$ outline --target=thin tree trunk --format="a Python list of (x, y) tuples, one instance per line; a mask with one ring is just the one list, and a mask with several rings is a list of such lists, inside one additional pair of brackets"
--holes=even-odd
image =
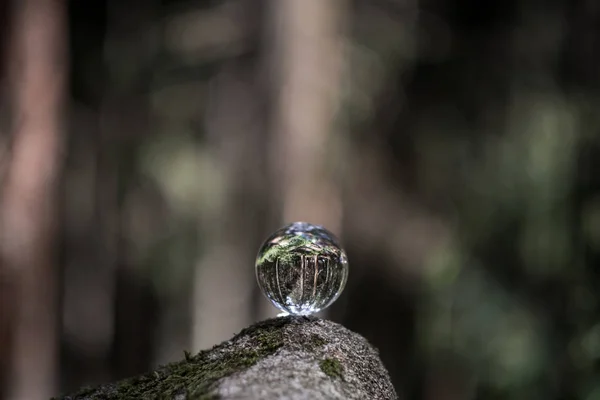
[(267, 192), (263, 184), (266, 167), (264, 160), (264, 127), (263, 86), (259, 79), (260, 61), (256, 46), (256, 32), (263, 19), (263, 2), (249, 3), (230, 3), (236, 10), (230, 14), (235, 26), (242, 26), (248, 33), (248, 55), (236, 57), (224, 62), (217, 75), (211, 82), (210, 104), (206, 114), (208, 142), (222, 177), (220, 181), (222, 199), (217, 207), (200, 217), (200, 232), (205, 250), (197, 265), (194, 278), (192, 348), (198, 350), (228, 337), (231, 332), (242, 328), (252, 322), (254, 304), (253, 299), (255, 283), (253, 264), (263, 231), (262, 224)]
[(75, 165), (64, 172), (63, 204), (64, 216), (63, 225), (65, 245), (63, 264), (62, 322), (61, 383), (64, 388), (106, 381), (114, 378), (110, 373), (109, 356), (114, 334), (114, 304), (116, 252), (116, 234), (118, 222), (116, 199), (117, 175), (113, 146), (101, 137), (102, 132), (99, 128), (99, 116), (95, 113), (84, 113), (81, 109), (75, 119), (76, 109), (71, 112), (72, 128), (78, 137), (70, 141), (70, 165)]
[(54, 263), (54, 246), (57, 185), (60, 168), (60, 153), (62, 137), (62, 108), (64, 103), (66, 66), (65, 29), (65, 3), (54, 0), (22, 0), (13, 2), (12, 35), (9, 52), (12, 93), (13, 152), (5, 188), (2, 209), (2, 234), (1, 247), (4, 266), (15, 279), (15, 326), (10, 376), (9, 398), (25, 400), (47, 398), (56, 392), (57, 328), (57, 275)]
[(343, 21), (347, 6), (344, 0), (330, 0), (282, 1), (274, 0), (271, 4), (275, 40), (273, 50), (278, 79), (274, 82), (276, 110), (274, 118), (274, 145), (272, 154), (273, 170), (279, 172), (279, 184), (283, 199), (283, 216), (285, 221), (300, 220), (309, 220), (323, 224), (335, 231), (339, 230), (341, 207), (337, 186), (334, 181), (332, 166), (338, 153), (332, 145), (336, 109), (339, 104), (343, 49)]
[[(253, 71), (233, 60), (214, 82), (213, 110), (208, 129), (211, 143), (218, 156), (219, 167), (223, 173), (224, 199), (214, 214), (200, 221), (206, 252), (197, 266), (194, 289), (194, 308), (193, 349), (197, 350), (224, 339), (232, 331), (238, 330), (251, 322), (253, 305), (254, 272), (253, 263), (260, 240), (262, 207), (260, 186), (261, 132), (260, 111), (256, 101), (258, 89), (253, 81)], [(236, 109), (235, 115), (231, 115), (231, 109)]]
[[(12, 304), (13, 281), (6, 266), (0, 263), (0, 399), (4, 399), (8, 382), (7, 375), (9, 368), (9, 360), (11, 352), (12, 330), (14, 316)], [(6, 176), (7, 152), (8, 139), (6, 111), (7, 111), (6, 92), (7, 81), (6, 72), (6, 61), (8, 58), (6, 52), (8, 25), (8, 2), (0, 2), (0, 188)]]
[[(271, 0), (270, 5), (269, 38), (275, 38), (272, 42), (272, 68), (276, 75), (271, 84), (275, 90), (273, 99), (275, 111), (271, 126), (270, 169), (273, 173), (275, 192), (281, 207), (282, 218), (284, 222), (304, 221), (323, 225), (336, 234), (340, 231), (342, 208), (335, 168), (341, 152), (335, 144), (335, 115), (340, 99), (340, 88), (343, 59), (345, 17), (348, 7), (346, 0), (315, 0), (289, 1)], [(267, 306), (260, 317), (267, 317), (273, 314), (272, 307)]]

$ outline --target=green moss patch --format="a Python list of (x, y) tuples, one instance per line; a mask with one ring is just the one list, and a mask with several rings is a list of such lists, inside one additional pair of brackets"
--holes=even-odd
[(321, 361), (320, 361), (319, 365), (322, 371), (328, 376), (335, 379), (336, 378), (343, 379), (343, 367), (339, 361), (335, 359), (331, 358), (327, 358)]
[(313, 348), (319, 348), (323, 346), (327, 343), (325, 339), (320, 336), (316, 334), (312, 334), (310, 337), (310, 343)]

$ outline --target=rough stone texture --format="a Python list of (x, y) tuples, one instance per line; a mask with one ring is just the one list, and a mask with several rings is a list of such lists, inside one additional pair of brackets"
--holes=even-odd
[(77, 393), (58, 398), (64, 400), (105, 399), (267, 399), (398, 399), (395, 391), (375, 349), (361, 336), (333, 322), (310, 317), (284, 317), (264, 321), (245, 329), (230, 340), (222, 343), (193, 357), (187, 354), (184, 360), (162, 367), (145, 375), (93, 388), (83, 389)]

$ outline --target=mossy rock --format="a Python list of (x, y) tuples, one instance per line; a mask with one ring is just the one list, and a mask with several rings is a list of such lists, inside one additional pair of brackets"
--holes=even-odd
[(120, 399), (293, 399), (297, 398), (326, 399), (396, 399), (396, 394), (375, 349), (362, 337), (333, 322), (310, 317), (282, 317), (261, 322), (245, 329), (231, 339), (194, 356), (187, 353), (182, 361), (169, 364), (147, 374), (93, 388), (85, 388), (74, 394), (56, 398), (65, 400)]

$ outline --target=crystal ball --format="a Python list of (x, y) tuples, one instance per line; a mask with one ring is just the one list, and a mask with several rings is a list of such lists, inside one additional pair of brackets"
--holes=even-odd
[(279, 229), (266, 240), (261, 247), (257, 256), (255, 267), (257, 281), (263, 293), (274, 305), (285, 313), (296, 315), (310, 315), (324, 309), (333, 303), (340, 295), (346, 284), (349, 269), (346, 255), (333, 234), (320, 226), (302, 222), (296, 222)]

